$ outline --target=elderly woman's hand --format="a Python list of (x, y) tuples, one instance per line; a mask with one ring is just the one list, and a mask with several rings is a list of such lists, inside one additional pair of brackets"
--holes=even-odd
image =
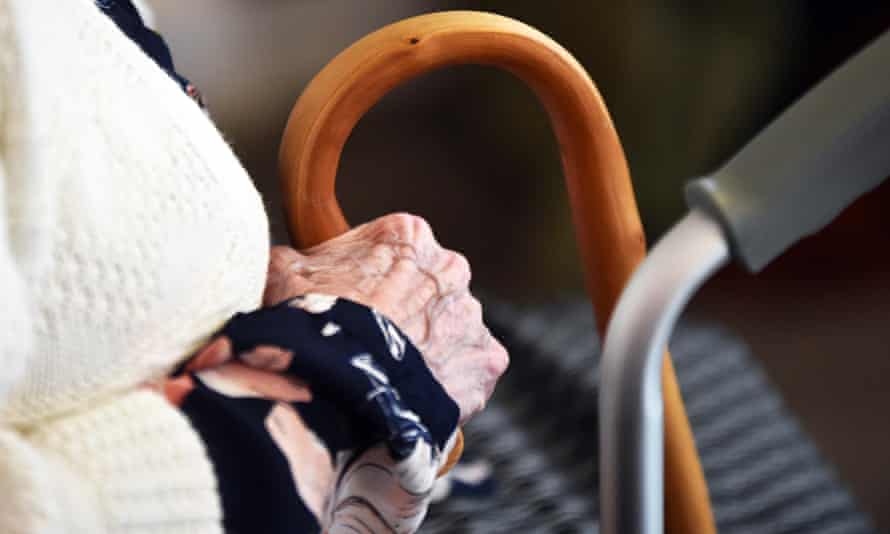
[(483, 323), (480, 303), (469, 293), (470, 270), (466, 259), (458, 253), (442, 248), (436, 241), (428, 224), (421, 218), (406, 214), (392, 214), (358, 227), (341, 236), (301, 253), (289, 247), (273, 247), (263, 304), (270, 305), (304, 293), (319, 293), (345, 297), (376, 309), (388, 317), (412, 339), (436, 377), (459, 406), (462, 423), (482, 408), (492, 393), (496, 382), (508, 365), (508, 353), (492, 336)]

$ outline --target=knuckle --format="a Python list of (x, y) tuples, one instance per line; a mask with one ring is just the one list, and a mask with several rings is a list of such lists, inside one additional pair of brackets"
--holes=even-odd
[(509, 366), (509, 355), (505, 348), (498, 342), (492, 338), (492, 342), (494, 346), (492, 352), (487, 361), (488, 367), (488, 371), (495, 380), (502, 376)]
[(399, 239), (411, 229), (406, 220), (405, 214), (401, 213), (393, 213), (381, 217), (369, 224), (369, 229), (372, 229), (377, 236), (383, 240)]
[(402, 275), (410, 277), (411, 284), (413, 287), (418, 279), (422, 279), (418, 274), (418, 267), (416, 263), (413, 259), (399, 256), (394, 260), (391, 271), (394, 275)]
[(413, 242), (417, 237), (431, 232), (428, 224), (422, 217), (407, 213), (394, 213), (381, 218), (381, 223), (386, 233), (390, 234), (400, 241)]
[(453, 255), (454, 259), (453, 261), (457, 264), (460, 270), (468, 274), (471, 272), (470, 264), (467, 258), (461, 253), (452, 250), (451, 254)]
[(470, 319), (482, 323), (483, 311), (482, 305), (479, 300), (468, 293), (467, 296), (465, 306), (465, 312)]
[(448, 263), (458, 279), (464, 281), (468, 285), (472, 274), (469, 262), (465, 256), (458, 252), (449, 250), (446, 252), (448, 255)]
[(384, 272), (391, 267), (397, 254), (392, 245), (380, 243), (374, 243), (369, 252), (367, 260), (371, 267), (375, 267), (378, 272)]
[(433, 241), (433, 232), (431, 226), (425, 218), (415, 215), (409, 215), (412, 220), (413, 229), (419, 240)]

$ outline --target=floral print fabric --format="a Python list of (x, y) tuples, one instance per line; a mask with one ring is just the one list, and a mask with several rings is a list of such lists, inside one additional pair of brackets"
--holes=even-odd
[(177, 394), (181, 407), (204, 439), (218, 476), (228, 532), (317, 532), (323, 527), (326, 532), (415, 532), (424, 517), (438, 473), (454, 445), (459, 409), (432, 375), (416, 348), (392, 323), (378, 313), (352, 301), (311, 294), (250, 313), (236, 315), (218, 334), (231, 345), (232, 361), (215, 361), (212, 368), (187, 372), (194, 386)]

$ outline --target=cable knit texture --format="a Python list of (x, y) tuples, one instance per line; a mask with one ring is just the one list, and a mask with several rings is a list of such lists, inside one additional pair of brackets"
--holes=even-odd
[(260, 304), (268, 256), (268, 226), (260, 197), (236, 158), (210, 121), (168, 77), (87, 0), (0, 0), (0, 292), (0, 496), (0, 532), (217, 532), (220, 514), (211, 467), (197, 436), (177, 411), (149, 391), (135, 392), (141, 383), (169, 371), (236, 312), (252, 310)]
[[(164, 532), (175, 531), (171, 526), (180, 525), (180, 532), (214, 532), (220, 517), (215, 481), (202, 444), (194, 439), (187, 420), (179, 413), (170, 409), (165, 400), (152, 392), (145, 391), (131, 394), (84, 413), (42, 426), (26, 436), (39, 448), (51, 452), (67, 463), (75, 476), (87, 481), (101, 507), (99, 512), (109, 532), (153, 532), (163, 524)], [(80, 509), (74, 509), (67, 513), (75, 515)]]

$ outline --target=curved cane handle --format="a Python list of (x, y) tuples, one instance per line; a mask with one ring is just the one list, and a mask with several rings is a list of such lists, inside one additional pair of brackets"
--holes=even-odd
[[(335, 198), (335, 177), (342, 148), (356, 123), (390, 89), (423, 73), (449, 65), (473, 63), (497, 66), (514, 73), (532, 88), (548, 112), (559, 143), (579, 249), (585, 265), (587, 287), (595, 308), (600, 334), (604, 334), (608, 320), (628, 278), (645, 256), (645, 243), (624, 154), (602, 98), (581, 65), (566, 50), (537, 30), (511, 19), (487, 13), (455, 11), (430, 14), (403, 20), (364, 37), (333, 59), (308, 85), (292, 110), (282, 142), (279, 162), (289, 230), (296, 245), (309, 248), (350, 229)], [(708, 534), (714, 532), (705, 483), (670, 361), (664, 367), (667, 524), (672, 532)]]

